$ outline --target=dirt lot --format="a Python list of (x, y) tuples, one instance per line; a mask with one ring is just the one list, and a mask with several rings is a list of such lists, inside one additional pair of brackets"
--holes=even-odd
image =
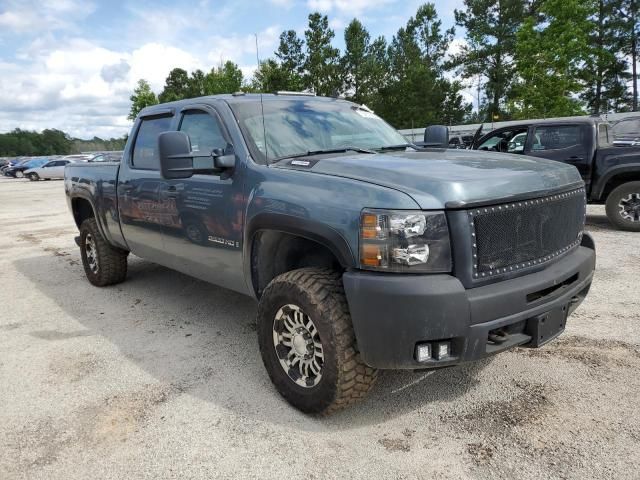
[(640, 270), (640, 235), (615, 231), (608, 224), (602, 207), (589, 207), (588, 224), (598, 244), (598, 267), (591, 295), (570, 319), (567, 332), (556, 342), (540, 350), (518, 349), (478, 364), (427, 373), (385, 372), (367, 402), (327, 419), (310, 418), (290, 408), (272, 388), (259, 357), (254, 322), (256, 307), (252, 300), (132, 257), (129, 278), (123, 285), (104, 289), (93, 288), (85, 279), (73, 238), (77, 231), (66, 208), (62, 182), (31, 182), (0, 178), (0, 281), (4, 301), (0, 318), (0, 479), (141, 478), (401, 478), (458, 479), (511, 478), (640, 479), (640, 301), (638, 282)]

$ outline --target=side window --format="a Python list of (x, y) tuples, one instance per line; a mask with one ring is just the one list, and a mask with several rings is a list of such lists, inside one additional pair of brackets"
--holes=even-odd
[(159, 134), (169, 130), (172, 117), (168, 116), (162, 117), (154, 117), (143, 119), (138, 130), (133, 150), (132, 159), (132, 166), (137, 169), (155, 170), (159, 170), (159, 158), (157, 150), (157, 139)]
[(512, 153), (523, 153), (525, 147), (527, 136), (527, 127), (520, 127), (515, 129), (502, 131), (493, 135), (483, 142), (478, 148), (480, 150), (494, 151)]
[(545, 126), (537, 127), (536, 132), (536, 136), (539, 141), (533, 145), (532, 150), (536, 151), (543, 150), (552, 150), (563, 149), (582, 144), (582, 128), (578, 125), (565, 125), (563, 126)]
[(227, 142), (224, 137), (218, 121), (211, 115), (202, 111), (189, 111), (184, 114), (180, 126), (179, 130), (188, 134), (190, 138), (193, 151), (205, 154), (209, 154), (216, 148), (224, 150), (227, 146)]

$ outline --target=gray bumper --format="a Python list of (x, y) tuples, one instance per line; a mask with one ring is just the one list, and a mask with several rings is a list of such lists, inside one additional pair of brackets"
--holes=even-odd
[[(382, 274), (360, 271), (345, 272), (343, 280), (359, 350), (365, 363), (373, 367), (387, 369), (414, 369), (440, 367), (478, 359), (518, 345), (538, 346), (561, 333), (567, 316), (582, 302), (590, 287), (595, 267), (595, 248), (590, 237), (586, 234), (582, 245), (542, 271), (472, 289), (465, 289), (458, 279), (450, 275), (418, 275)], [(415, 345), (420, 342), (446, 340), (451, 342), (451, 357), (420, 363), (414, 359)], [(507, 340), (499, 345), (488, 341), (489, 331), (502, 328), (510, 333)], [(555, 330), (548, 331), (550, 322), (556, 324)]]

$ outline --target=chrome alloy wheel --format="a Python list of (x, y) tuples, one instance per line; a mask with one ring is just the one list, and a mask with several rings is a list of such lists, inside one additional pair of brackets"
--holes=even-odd
[(620, 215), (625, 219), (634, 222), (640, 222), (640, 193), (631, 193), (626, 197), (620, 200), (618, 204), (619, 210)]
[(89, 268), (93, 274), (98, 274), (99, 266), (95, 241), (90, 233), (88, 233), (85, 238), (85, 250), (87, 261)]
[(291, 304), (287, 304), (279, 309), (275, 316), (273, 324), (273, 342), (280, 364), (289, 377), (298, 385), (305, 388), (315, 387), (321, 380), (324, 361), (322, 344), (317, 329), (310, 317), (298, 306)]

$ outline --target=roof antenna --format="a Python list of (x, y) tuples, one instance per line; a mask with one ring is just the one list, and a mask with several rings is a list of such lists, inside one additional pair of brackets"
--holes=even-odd
[[(266, 165), (269, 166), (268, 154), (268, 150), (266, 134), (266, 128), (264, 114), (263, 96), (263, 92), (264, 88), (263, 82), (261, 79), (260, 90), (260, 102), (262, 119), (263, 133), (263, 140), (264, 144), (265, 156)], [(260, 62), (258, 46), (258, 36), (256, 32), (255, 37), (256, 54), (257, 64), (257, 68), (260, 69)]]

